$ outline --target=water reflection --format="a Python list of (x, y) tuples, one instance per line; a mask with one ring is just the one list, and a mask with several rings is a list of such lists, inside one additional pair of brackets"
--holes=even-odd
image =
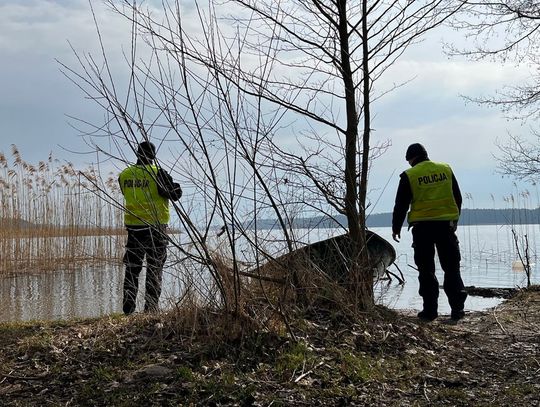
[[(420, 311), (423, 308), (422, 299), (418, 294), (418, 281), (410, 276), (405, 285), (397, 286), (394, 282), (393, 286), (382, 283), (378, 284), (375, 289), (375, 294), (377, 299), (377, 303), (387, 306), (389, 308), (395, 309)], [(466, 311), (479, 311), (494, 307), (501, 303), (503, 300), (499, 298), (486, 298), (474, 296), (469, 296), (466, 301), (465, 308)], [(450, 314), (451, 310), (447, 300), (446, 296), (441, 286), (438, 304), (439, 302), (438, 312), (442, 315)], [(440, 282), (442, 284), (442, 276)]]
[(1, 300), (0, 313), (0, 320), (5, 321), (44, 319), (60, 319), (72, 317), (91, 317), (104, 315), (119, 311), (120, 307), (119, 299), (121, 283), (123, 277), (118, 267), (108, 266), (98, 269), (86, 269), (74, 271), (59, 271), (50, 273), (30, 274), (25, 274), (3, 277), (0, 283)]
[[(100, 268), (90, 268), (73, 271), (60, 271), (52, 273), (28, 274), (0, 277), (0, 321), (13, 321), (43, 319), (63, 319), (77, 317), (93, 317), (121, 312), (121, 300), (124, 268), (119, 264), (111, 264)], [(462, 275), (466, 286), (491, 287), (524, 287), (526, 283), (525, 273), (518, 268), (512, 268), (512, 262), (516, 259), (511, 242), (505, 245), (503, 239), (496, 239), (491, 233), (494, 227), (475, 227), (473, 236), (483, 238), (482, 242), (471, 244), (463, 243), (463, 236), (468, 237), (468, 230), (462, 231)], [(398, 254), (397, 264), (405, 275), (406, 284), (402, 286), (380, 282), (376, 285), (376, 294), (377, 302), (395, 309), (405, 309), (420, 310), (422, 305), (418, 292), (417, 272), (410, 266), (413, 262), (410, 233), (403, 232), (401, 243), (394, 245)], [(170, 267), (165, 269), (163, 279), (163, 290), (160, 306), (168, 309), (180, 298), (188, 286), (200, 293), (208, 293), (209, 276), (205, 274), (194, 274), (190, 276), (181, 276)], [(466, 305), (466, 310), (483, 310), (497, 305), (502, 300), (469, 296)], [(450, 312), (444, 292), (440, 291), (439, 310), (442, 315)], [(391, 239), (391, 228), (378, 228), (373, 230), (387, 239)], [(540, 284), (538, 265), (532, 269), (533, 283)], [(310, 238), (312, 242), (327, 237), (330, 231), (326, 230)], [(144, 293), (144, 271), (140, 277), (139, 301)], [(442, 273), (438, 265), (438, 276), (442, 285)], [(534, 257), (536, 256), (536, 246), (532, 246)], [(468, 250), (469, 246), (478, 250)], [(138, 311), (142, 308), (139, 302)]]
[[(480, 226), (475, 225), (467, 227), (458, 227), (458, 234), (462, 256), (461, 265), (461, 273), (465, 286), (488, 287), (506, 287), (511, 288), (527, 286), (527, 279), (523, 268), (513, 266), (518, 258), (513, 240), (509, 237), (507, 232), (508, 226), (500, 226), (488, 225)], [(378, 302), (394, 309), (403, 309), (422, 310), (422, 300), (418, 293), (417, 271), (414, 267), (414, 261), (411, 233), (403, 230), (400, 243), (393, 242), (398, 256), (396, 264), (403, 273), (407, 282), (404, 286), (391, 285), (381, 282), (376, 285), (375, 292)], [(494, 307), (503, 301), (498, 298), (488, 298), (469, 296), (465, 305), (465, 311), (482, 310)], [(533, 284), (540, 284), (540, 272), (537, 259), (538, 247), (532, 244), (530, 249), (533, 265), (531, 272)], [(449, 314), (450, 310), (445, 293), (441, 287), (439, 297), (439, 314)], [(391, 239), (391, 228), (374, 228), (373, 231), (388, 239)], [(443, 282), (443, 273), (437, 258), (436, 260), (436, 273), (441, 286)], [(397, 269), (391, 270), (397, 273)]]

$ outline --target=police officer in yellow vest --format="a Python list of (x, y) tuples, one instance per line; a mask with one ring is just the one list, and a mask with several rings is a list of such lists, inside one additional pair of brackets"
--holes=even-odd
[(406, 153), (406, 159), (412, 167), (401, 174), (393, 212), (392, 229), (394, 240), (399, 241), (402, 226), (406, 216), (409, 225), (412, 229), (414, 257), (419, 273), (419, 293), (423, 299), (423, 310), (417, 315), (421, 320), (431, 321), (438, 317), (438, 307), (439, 285), (435, 272), (435, 247), (444, 273), (444, 282), (443, 286), (451, 308), (451, 319), (456, 321), (464, 317), (464, 304), (467, 296), (460, 273), (460, 253), (458, 240), (455, 233), (461, 209), (462, 197), (457, 181), (449, 165), (430, 161), (426, 150), (419, 142), (409, 146)]
[(169, 221), (169, 200), (178, 200), (181, 196), (182, 192), (178, 183), (174, 183), (171, 176), (164, 170), (155, 165), (156, 149), (153, 143), (145, 141), (138, 145), (136, 164), (128, 167), (119, 174), (119, 183), (125, 202), (124, 222), (128, 233), (125, 255), (123, 260), (126, 267), (123, 288), (123, 312), (127, 315), (135, 312), (139, 275), (146, 256), (145, 311), (157, 311), (162, 282), (162, 271), (167, 255), (168, 238), (166, 229)]

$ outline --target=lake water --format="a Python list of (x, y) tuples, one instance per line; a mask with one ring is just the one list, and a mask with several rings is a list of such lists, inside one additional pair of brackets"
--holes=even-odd
[[(108, 265), (98, 268), (48, 273), (28, 274), (0, 277), (0, 321), (13, 321), (43, 319), (51, 320), (78, 317), (92, 317), (121, 312), (121, 290), (123, 278), (123, 268), (120, 264)], [(462, 258), (461, 266), (463, 279), (466, 286), (488, 287), (525, 287), (527, 282), (523, 269), (516, 262), (518, 258), (510, 226), (463, 226), (458, 229)], [(405, 276), (405, 285), (398, 285), (395, 280), (389, 284), (385, 281), (377, 282), (375, 289), (377, 302), (396, 309), (420, 310), (422, 305), (418, 292), (417, 272), (414, 268), (411, 233), (403, 229), (401, 243), (391, 241), (391, 228), (373, 228), (372, 230), (393, 243), (398, 256), (396, 263)], [(197, 284), (192, 275), (189, 283), (185, 277), (176, 274), (173, 267), (167, 267), (164, 271), (164, 279), (161, 305), (164, 309), (175, 303), (188, 283)], [(529, 251), (533, 264), (532, 273), (532, 284), (540, 284), (540, 272), (536, 255), (540, 253), (540, 225), (520, 225), (515, 227), (518, 236), (528, 235), (529, 241)], [(497, 305), (502, 300), (469, 296), (465, 310), (483, 310)], [(297, 231), (297, 235), (304, 241), (317, 241), (338, 232), (323, 229), (314, 231)], [(439, 313), (444, 314), (450, 311), (442, 288), (439, 300)], [(438, 266), (437, 274), (442, 285), (442, 272)], [(174, 263), (176, 253), (171, 253), (169, 259)], [(395, 265), (389, 271), (399, 273)]]

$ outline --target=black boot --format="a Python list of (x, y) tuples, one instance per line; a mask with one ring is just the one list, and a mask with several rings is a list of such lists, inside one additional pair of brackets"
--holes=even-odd
[(434, 320), (438, 317), (438, 315), (437, 311), (421, 310), (417, 315), (419, 319), (423, 321), (430, 322)]
[(453, 321), (457, 321), (465, 317), (465, 312), (462, 308), (461, 310), (452, 310), (451, 313), (451, 318)]

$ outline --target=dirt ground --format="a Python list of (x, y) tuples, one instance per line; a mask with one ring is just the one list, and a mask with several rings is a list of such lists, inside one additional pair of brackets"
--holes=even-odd
[(277, 326), (272, 329), (253, 329), (249, 322), (238, 322), (210, 313), (192, 314), (190, 318), (168, 315), (123, 317), (115, 316), (92, 320), (46, 323), (0, 324), (0, 404), (11, 406), (67, 405), (72, 406), (222, 406), (474, 406), (540, 406), (540, 288), (534, 287), (520, 292), (494, 309), (483, 312), (471, 312), (455, 325), (442, 317), (431, 323), (421, 323), (415, 316), (401, 314), (381, 308), (361, 321), (347, 321), (332, 312), (315, 312), (290, 321), (289, 327)]

